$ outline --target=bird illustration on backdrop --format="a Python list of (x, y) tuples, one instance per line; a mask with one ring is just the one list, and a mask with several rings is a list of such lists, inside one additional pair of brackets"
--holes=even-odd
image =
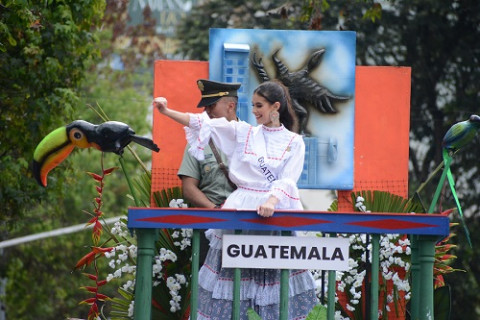
[(104, 152), (112, 152), (118, 155), (122, 155), (125, 147), (132, 141), (158, 153), (160, 149), (151, 139), (136, 135), (133, 129), (125, 123), (114, 121), (108, 121), (98, 125), (93, 124), (83, 120), (77, 120), (65, 126), (58, 128), (45, 136), (35, 149), (33, 159), (33, 174), (38, 183), (44, 187), (47, 185), (47, 176), (50, 171), (61, 163), (72, 152), (75, 147), (84, 148), (94, 148)]
[(443, 173), (441, 177), (431, 205), (428, 212), (433, 212), (435, 206), (445, 179), (446, 177), (455, 201), (456, 206), (468, 241), (471, 247), (472, 245), (469, 232), (465, 222), (463, 213), (455, 188), (455, 183), (451, 172), (450, 167), (454, 154), (467, 145), (476, 137), (477, 132), (480, 128), (480, 116), (476, 115), (471, 115), (469, 119), (452, 125), (446, 133), (442, 142), (442, 151), (444, 167)]

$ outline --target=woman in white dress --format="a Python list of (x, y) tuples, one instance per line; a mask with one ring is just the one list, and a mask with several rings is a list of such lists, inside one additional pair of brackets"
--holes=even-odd
[[(256, 118), (258, 126), (254, 126), (242, 121), (228, 121), (224, 118), (210, 119), (205, 112), (200, 114), (183, 113), (167, 108), (167, 99), (160, 97), (155, 99), (153, 104), (161, 113), (186, 126), (186, 137), (190, 147), (189, 152), (199, 160), (203, 160), (203, 150), (211, 138), (228, 158), (229, 170), (229, 177), (238, 187), (225, 201), (223, 208), (230, 208), (256, 210), (260, 216), (271, 217), (276, 209), (303, 209), (299, 197), (299, 193), (296, 183), (303, 169), (305, 147), (302, 137), (295, 132), (298, 128), (297, 120), (291, 105), (288, 90), (278, 81), (269, 81), (261, 84), (255, 89), (252, 99), (252, 111)], [(197, 320), (214, 319), (221, 320), (230, 319), (232, 314), (233, 286), (233, 269), (221, 268), (222, 235), (232, 231), (211, 229), (205, 233), (211, 244), (206, 260), (199, 273), (199, 306)], [(280, 299), (280, 270), (260, 269), (242, 269), (240, 290), (241, 308), (241, 319), (247, 319), (246, 311), (250, 306), (264, 319), (278, 320)], [(308, 270), (290, 270), (289, 285), (289, 320), (304, 319), (317, 302), (313, 277)], [(259, 232), (243, 232), (250, 234), (266, 234)]]

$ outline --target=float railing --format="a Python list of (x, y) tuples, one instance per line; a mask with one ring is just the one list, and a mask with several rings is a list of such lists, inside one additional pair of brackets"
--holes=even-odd
[[(195, 320), (197, 316), (197, 308), (199, 245), (199, 229), (209, 229), (283, 231), (313, 231), (325, 234), (371, 234), (372, 244), (372, 256), (369, 319), (378, 319), (379, 283), (379, 250), (381, 234), (408, 234), (412, 241), (411, 274), (411, 319), (420, 320), (432, 319), (434, 313), (433, 306), (433, 268), (436, 242), (449, 235), (449, 216), (438, 214), (361, 213), (356, 212), (289, 211), (285, 210), (276, 211), (274, 216), (269, 218), (259, 217), (254, 210), (231, 210), (187, 208), (130, 208), (128, 215), (128, 227), (135, 230), (137, 237), (137, 266), (135, 290), (135, 303), (134, 320), (150, 320), (152, 303), (152, 265), (155, 252), (155, 229), (166, 228), (189, 228), (194, 229), (192, 243), (191, 319)], [(327, 319), (334, 320), (335, 282), (335, 271), (329, 271), (328, 284)], [(288, 301), (288, 273), (287, 277), (283, 276), (281, 286), (280, 315), (281, 319), (287, 319)], [(238, 319), (240, 270), (237, 268), (234, 289), (233, 314), (232, 319)]]

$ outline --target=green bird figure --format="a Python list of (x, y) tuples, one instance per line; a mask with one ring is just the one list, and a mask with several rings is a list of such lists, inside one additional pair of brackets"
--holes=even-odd
[(435, 206), (439, 197), (441, 189), (446, 177), (452, 193), (453, 195), (467, 239), (471, 247), (472, 247), (469, 231), (465, 222), (463, 213), (455, 188), (455, 183), (450, 168), (453, 155), (472, 141), (475, 137), (480, 126), (480, 117), (477, 115), (471, 115), (469, 119), (455, 124), (446, 132), (442, 142), (442, 150), (444, 166), (444, 170), (436, 190), (433, 200), (429, 209), (429, 212), (433, 212)]
[(460, 149), (472, 141), (475, 137), (477, 132), (480, 128), (480, 116), (476, 115), (471, 115), (469, 119), (455, 124), (448, 130), (443, 139), (442, 145), (444, 150), (448, 151), (452, 155)]

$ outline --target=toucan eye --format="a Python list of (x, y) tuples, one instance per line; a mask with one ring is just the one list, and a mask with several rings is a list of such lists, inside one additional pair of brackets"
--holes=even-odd
[(86, 136), (81, 130), (77, 128), (73, 128), (70, 132), (69, 135), (71, 142), (78, 147), (82, 148), (86, 148), (90, 147), (90, 145)]
[(71, 137), (76, 140), (79, 140), (83, 138), (83, 134), (80, 130), (76, 129), (73, 129), (71, 132)]

